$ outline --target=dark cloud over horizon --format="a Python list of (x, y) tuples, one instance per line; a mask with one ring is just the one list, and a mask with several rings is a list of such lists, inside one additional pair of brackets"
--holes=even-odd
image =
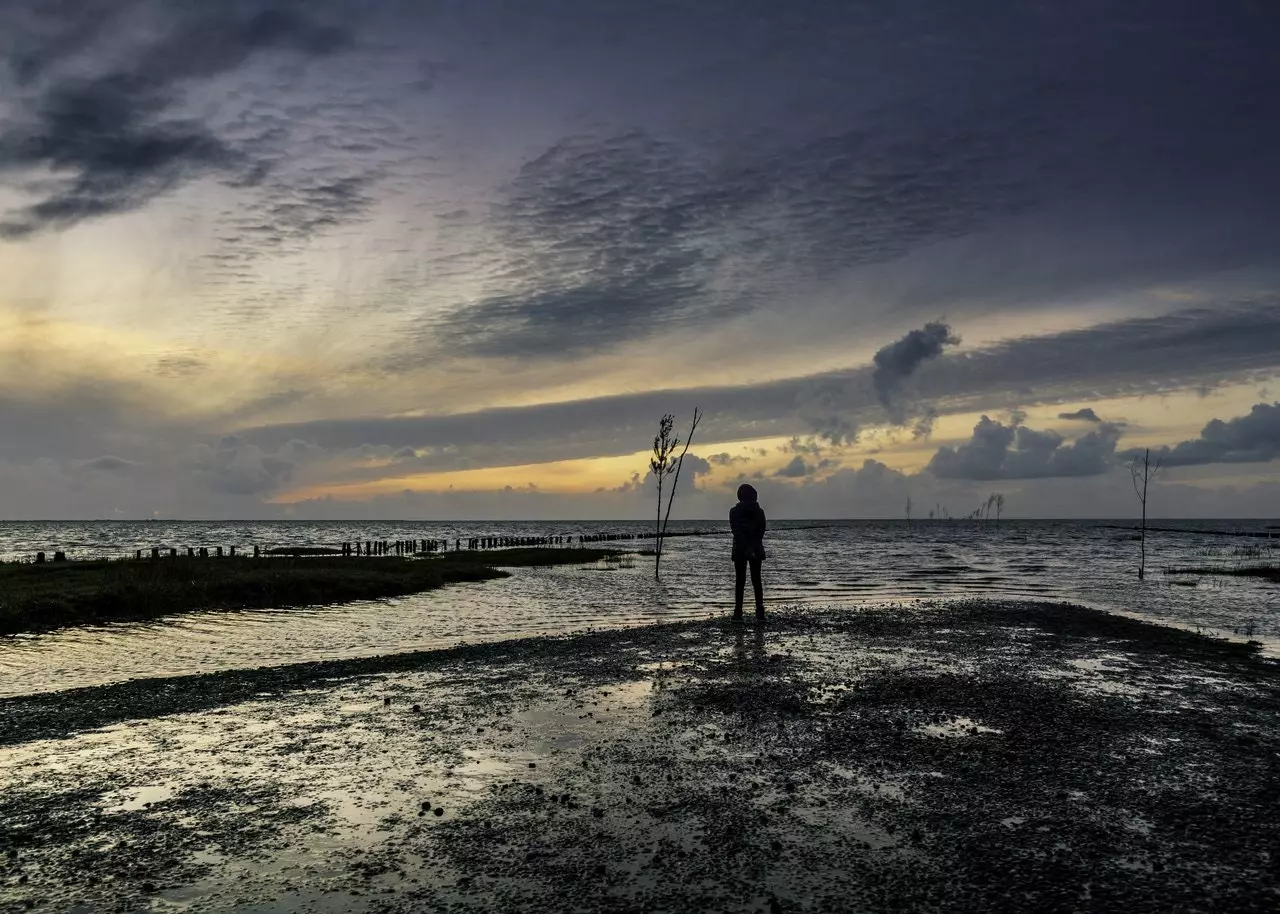
[(1102, 475), (1113, 467), (1120, 430), (1114, 426), (1105, 424), (1069, 443), (1056, 431), (1036, 431), (1024, 425), (1005, 425), (984, 415), (975, 427), (970, 441), (956, 447), (942, 446), (934, 455), (926, 468), (938, 478), (974, 480), (1028, 479)]
[[(1216, 418), (1206, 424), (1198, 438), (1157, 449), (1155, 454), (1164, 466), (1170, 467), (1203, 465), (1217, 463), (1266, 463), (1280, 458), (1280, 402), (1255, 404), (1248, 414), (1223, 420)], [(1126, 456), (1137, 456), (1137, 451), (1129, 451)]]
[[(394, 446), (451, 446), (438, 468), (466, 453), (487, 457), (492, 466), (510, 462), (517, 453), (537, 460), (631, 453), (644, 445), (655, 417), (667, 412), (686, 414), (699, 404), (708, 412), (699, 435), (719, 441), (813, 433), (813, 390), (824, 391), (831, 414), (851, 427), (883, 421), (884, 414), (871, 381), (872, 366), (849, 371), (747, 385), (644, 392), (524, 407), (506, 407), (461, 414), (387, 418), (369, 417), (282, 424), (242, 430), (247, 439), (271, 448), (299, 438), (338, 449), (372, 443)], [(1252, 371), (1270, 375), (1277, 370), (1275, 341), (1280, 339), (1280, 308), (1260, 306), (1247, 308), (1193, 309), (1158, 318), (1144, 318), (999, 343), (986, 348), (942, 356), (921, 367), (914, 378), (914, 395), (929, 402), (941, 413), (965, 412), (984, 402), (989, 409), (1078, 401), (1082, 398), (1182, 391), (1227, 377), (1244, 378)]]

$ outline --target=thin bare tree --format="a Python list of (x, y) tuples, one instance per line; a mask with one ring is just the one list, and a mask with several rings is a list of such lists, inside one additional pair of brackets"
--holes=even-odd
[[(674, 472), (672, 476), (672, 484), (669, 492), (665, 516), (663, 517), (655, 551), (655, 578), (657, 578), (659, 565), (665, 538), (666, 532), (684, 458), (688, 451), (694, 435), (703, 415), (699, 408), (695, 407), (691, 424), (690, 430), (684, 441), (684, 446), (678, 458), (674, 463)], [(672, 451), (680, 439), (674, 438), (672, 445)]]
[(1134, 456), (1128, 465), (1135, 493), (1141, 505), (1140, 560), (1138, 576), (1141, 581), (1145, 578), (1145, 530), (1149, 484), (1158, 478), (1163, 468), (1162, 458), (1158, 457), (1153, 464), (1149, 449), (1145, 449), (1142, 458)]
[(650, 469), (655, 479), (657, 490), (657, 500), (655, 530), (655, 579), (658, 575), (658, 565), (661, 554), (663, 491), (665, 480), (676, 471), (676, 466), (673, 457), (674, 452), (679, 443), (679, 438), (674, 433), (674, 415), (666, 414), (660, 419), (659, 430), (653, 441), (653, 456), (650, 462)]

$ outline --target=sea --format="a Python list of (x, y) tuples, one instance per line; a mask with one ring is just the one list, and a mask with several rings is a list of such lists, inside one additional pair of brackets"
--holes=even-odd
[[(1069, 602), (1226, 637), (1259, 640), (1268, 654), (1280, 654), (1280, 586), (1264, 579), (1181, 571), (1280, 562), (1280, 523), (1255, 520), (1159, 520), (1147, 534), (1147, 577), (1138, 580), (1139, 545), (1132, 520), (1013, 520), (1000, 521), (770, 521), (764, 577), (768, 605), (893, 611), (896, 606), (919, 601), (989, 598)], [(672, 521), (664, 553), (658, 578), (649, 555), (576, 566), (513, 569), (509, 579), (457, 585), (418, 595), (321, 607), (190, 613), (156, 621), (76, 628), (0, 639), (0, 697), (45, 692), (123, 681), (315, 660), (369, 656), (495, 640), (724, 615), (732, 606), (733, 573), (725, 521)], [(651, 522), (522, 522), (92, 521), (88, 522), (0, 522), (0, 560), (30, 560), (37, 551), (65, 551), (70, 559), (130, 557), (139, 549), (235, 546), (242, 552), (282, 546), (333, 546), (345, 541), (438, 539), (498, 536), (571, 537), (649, 533)]]

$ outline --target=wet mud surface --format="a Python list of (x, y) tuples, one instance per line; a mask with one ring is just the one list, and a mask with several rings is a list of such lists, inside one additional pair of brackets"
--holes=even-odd
[(139, 682), (0, 702), (0, 910), (253, 912), (548, 911), (1272, 911), (1280, 903), (1280, 669), (1242, 647), (1083, 609), (1040, 604), (975, 602), (942, 606), (776, 615), (762, 627), (713, 620), (484, 645), (436, 652)]

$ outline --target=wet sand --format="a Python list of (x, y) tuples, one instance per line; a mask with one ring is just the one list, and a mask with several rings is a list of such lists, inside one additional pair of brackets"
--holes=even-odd
[(0, 910), (90, 911), (790, 911), (907, 910), (1073, 911), (1276, 910), (1280, 900), (1280, 667), (1242, 646), (1075, 607), (977, 601), (958, 605), (773, 615), (763, 627), (719, 619), (481, 645), (450, 650), (156, 680), (0, 701)]

